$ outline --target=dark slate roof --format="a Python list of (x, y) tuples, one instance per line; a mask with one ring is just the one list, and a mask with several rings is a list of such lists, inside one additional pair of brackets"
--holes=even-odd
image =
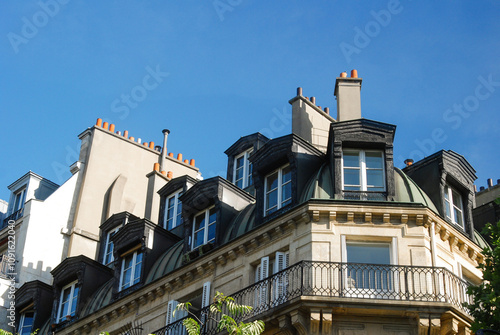
[(83, 317), (91, 314), (95, 312), (104, 307), (110, 303), (112, 298), (112, 293), (114, 281), (116, 279), (112, 278), (98, 289), (89, 300), (86, 306), (81, 310), (80, 316)]

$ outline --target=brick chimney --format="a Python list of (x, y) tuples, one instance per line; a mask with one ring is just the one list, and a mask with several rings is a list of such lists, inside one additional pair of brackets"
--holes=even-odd
[(337, 102), (337, 121), (344, 121), (357, 119), (361, 119), (361, 107), (360, 94), (362, 78), (358, 78), (357, 70), (351, 70), (351, 77), (347, 77), (347, 75), (344, 71), (336, 80), (334, 95), (336, 96)]

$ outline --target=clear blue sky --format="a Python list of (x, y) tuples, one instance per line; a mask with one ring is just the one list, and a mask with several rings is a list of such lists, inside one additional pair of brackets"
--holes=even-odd
[[(168, 150), (195, 159), (205, 178), (225, 174), (227, 159), (223, 152), (241, 136), (260, 131), (275, 138), (291, 132), (289, 99), (294, 98), (297, 86), (303, 87), (305, 96), (315, 96), (318, 105), (330, 107), (335, 117), (337, 104), (333, 96), (335, 78), (342, 72), (356, 68), (363, 79), (362, 94), (363, 117), (397, 125), (395, 144), (395, 165), (402, 168), (405, 157), (417, 159), (442, 149), (451, 149), (465, 156), (477, 171), (477, 186), (485, 186), (487, 178), (499, 179), (500, 108), (500, 1), (253, 1), (249, 0), (161, 1), (100, 1), (64, 0), (11, 1), (0, 4), (0, 137), (0, 199), (9, 200), (7, 186), (30, 170), (60, 184), (70, 176), (68, 165), (76, 161), (79, 143), (77, 135), (94, 124), (98, 117), (116, 124), (116, 130), (129, 130), (130, 135), (161, 144), (163, 128), (170, 128)], [(151, 72), (156, 72), (156, 80), (143, 80)]]

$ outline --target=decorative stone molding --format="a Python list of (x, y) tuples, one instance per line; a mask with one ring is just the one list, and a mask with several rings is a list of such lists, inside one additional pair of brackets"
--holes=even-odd
[(313, 210), (312, 213), (312, 218), (314, 222), (318, 222), (320, 219), (320, 214), (319, 210)]
[(365, 213), (364, 220), (365, 223), (371, 223), (372, 221), (372, 213)]
[(402, 214), (401, 217), (401, 223), (403, 224), (407, 224), (408, 222), (408, 218), (410, 217), (406, 214)]
[(305, 335), (309, 334), (308, 320), (307, 320), (302, 311), (297, 310), (293, 310), (295, 311), (290, 312), (291, 320), (293, 326), (297, 332), (297, 333), (301, 335)]
[(384, 213), (383, 216), (383, 222), (386, 223), (390, 223), (390, 214), (388, 213)]
[(351, 223), (352, 222), (354, 222), (354, 212), (347, 212), (347, 221)]
[(335, 223), (337, 219), (337, 213), (334, 211), (330, 211), (329, 214), (329, 219), (330, 223)]

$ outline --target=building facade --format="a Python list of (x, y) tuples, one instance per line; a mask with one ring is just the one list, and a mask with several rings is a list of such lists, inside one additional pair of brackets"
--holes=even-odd
[(401, 170), (393, 166), (393, 147), (396, 125), (361, 118), (361, 80), (354, 69), (349, 78), (345, 72), (336, 80), (337, 120), (302, 94), (302, 89), (289, 101), (292, 106), (292, 133), (272, 140), (258, 133), (242, 137), (226, 150), (228, 158), (227, 176), (202, 180), (193, 164), (167, 156), (166, 133), (163, 149), (138, 144), (100, 123), (81, 134), (80, 170), (72, 208), (75, 212), (68, 223), (66, 256), (52, 271), (52, 286), (37, 280), (27, 282), (17, 291), (16, 304), (19, 333), (40, 329), (39, 333), (74, 334), (99, 334), (102, 330), (115, 334), (184, 334), (182, 323), (183, 313), (172, 313), (179, 302), (190, 302), (194, 313), (206, 322), (202, 330), (206, 334), (216, 333), (216, 323), (210, 317), (208, 308), (216, 292), (223, 292), (254, 309), (243, 317), (249, 320), (257, 318), (266, 321), (266, 334), (470, 334), (471, 318), (462, 304), (468, 301), (467, 285), (481, 281), (481, 273), (476, 267), (482, 260), (481, 249), (485, 241), (474, 231), (472, 218), (475, 172), (463, 156), (451, 151), (441, 151)]

